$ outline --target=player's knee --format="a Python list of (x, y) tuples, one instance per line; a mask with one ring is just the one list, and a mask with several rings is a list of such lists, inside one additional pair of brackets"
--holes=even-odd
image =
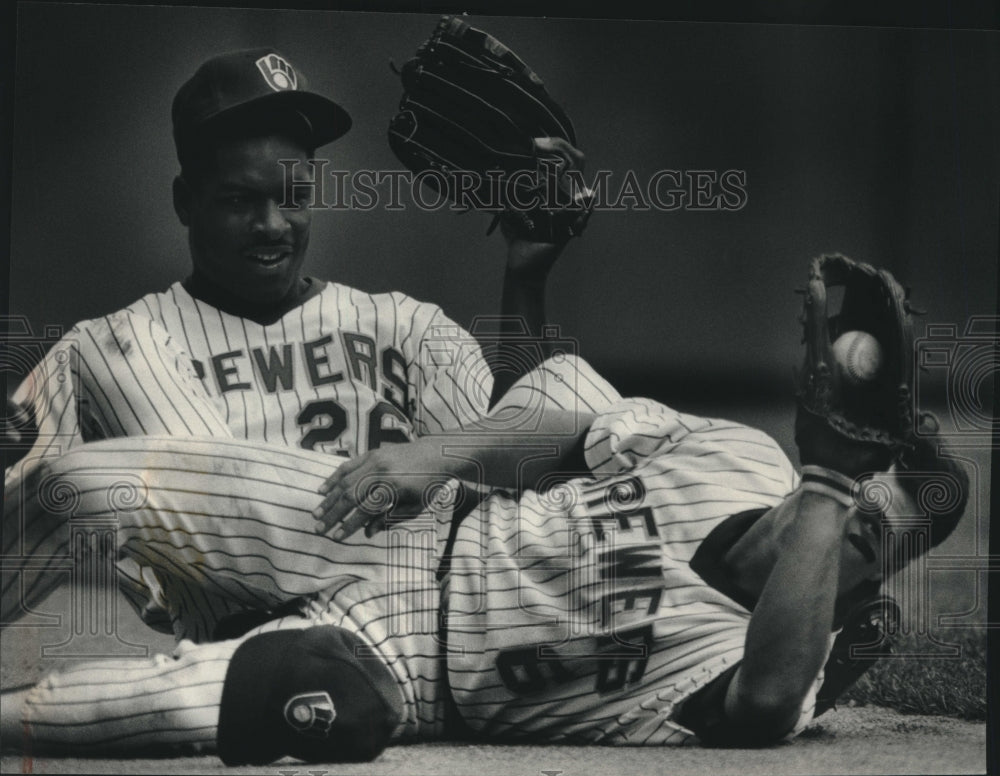
[(107, 460), (102, 457), (108, 443), (94, 443), (73, 449), (46, 463), (38, 485), (38, 498), (47, 512), (93, 517), (113, 517), (120, 513), (140, 508), (146, 500), (148, 490), (145, 482), (138, 472), (121, 467), (109, 466)]
[(310, 762), (353, 762), (373, 760), (386, 746), (403, 713), (403, 697), (391, 672), (377, 657), (365, 655), (363, 643), (355, 635), (335, 626), (319, 626), (306, 629), (268, 632), (250, 638), (235, 651), (226, 676), (219, 717), (217, 739), (219, 756), (227, 765), (266, 764), (287, 755)]

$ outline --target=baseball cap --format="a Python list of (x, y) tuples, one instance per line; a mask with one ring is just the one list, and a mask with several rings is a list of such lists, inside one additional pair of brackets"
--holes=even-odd
[(299, 124), (303, 139), (312, 150), (347, 133), (351, 126), (351, 117), (341, 106), (326, 97), (309, 90), (307, 79), (287, 58), (273, 48), (256, 48), (225, 53), (207, 60), (178, 91), (172, 103), (172, 118), (174, 138), (178, 151), (210, 129), (231, 121), (243, 126), (252, 126), (255, 121), (272, 120), (293, 117)]
[(309, 762), (360, 762), (372, 760), (384, 750), (403, 715), (403, 696), (397, 681), (381, 658), (373, 654), (355, 634), (336, 626), (314, 626), (303, 629), (277, 630), (252, 636), (237, 647), (227, 669), (219, 712), (217, 743), (219, 756), (226, 765), (267, 764), (288, 755)]

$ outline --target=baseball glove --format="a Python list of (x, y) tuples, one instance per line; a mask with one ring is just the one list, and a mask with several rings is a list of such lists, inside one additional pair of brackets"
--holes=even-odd
[(420, 175), (421, 182), (447, 198), (459, 208), (491, 211), (498, 215), (490, 229), (491, 233), (502, 213), (504, 230), (531, 241), (559, 243), (581, 233), (589, 218), (593, 198), (578, 176), (566, 175), (567, 170), (581, 169), (583, 155), (575, 148), (576, 138), (572, 123), (560, 106), (551, 98), (539, 76), (499, 40), (455, 17), (444, 16), (413, 57), (398, 71), (405, 91), (388, 130), (389, 145), (404, 166)]
[[(913, 376), (913, 312), (906, 292), (889, 272), (833, 253), (812, 260), (801, 319), (806, 347), (805, 363), (798, 379), (796, 437), (803, 465), (816, 464), (853, 476), (869, 471), (884, 470), (911, 443), (914, 435)], [(835, 343), (844, 333), (861, 331), (877, 339), (881, 356), (875, 372), (862, 378), (852, 377), (835, 355)], [(833, 311), (832, 295), (843, 293), (839, 311)]]

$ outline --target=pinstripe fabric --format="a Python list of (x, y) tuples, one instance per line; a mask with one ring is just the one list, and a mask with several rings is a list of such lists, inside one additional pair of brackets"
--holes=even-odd
[[(734, 423), (685, 415), (647, 400), (621, 400), (580, 360), (569, 360), (564, 366), (542, 365), (564, 379), (547, 382), (556, 401), (573, 402), (599, 413), (586, 439), (586, 458), (594, 474), (516, 500), (496, 491), (463, 520), (457, 532), (450, 571), (439, 588), (434, 576), (450, 526), (447, 512), (424, 515), (381, 535), (377, 543), (358, 538), (350, 553), (312, 532), (309, 510), (328, 459), (314, 452), (282, 449), (283, 457), (244, 439), (117, 439), (75, 450), (49, 469), (78, 485), (80, 514), (107, 514), (105, 471), (92, 464), (116, 457), (147, 473), (151, 485), (142, 506), (120, 512), (119, 545), (166, 583), (162, 596), (172, 598), (169, 580), (184, 579), (185, 588), (239, 601), (273, 604), (304, 594), (300, 615), (275, 621), (258, 630), (329, 623), (355, 630), (395, 674), (406, 701), (406, 718), (397, 733), (399, 739), (435, 737), (444, 730), (443, 688), (449, 683), (460, 714), (472, 728), (498, 738), (597, 742), (624, 745), (682, 744), (692, 735), (671, 719), (683, 699), (740, 660), (750, 612), (707, 584), (690, 569), (689, 560), (710, 531), (730, 514), (778, 503), (797, 486), (797, 474), (775, 443), (762, 433)], [(50, 681), (34, 692), (28, 721), (48, 742), (86, 740), (82, 730), (93, 724), (96, 741), (113, 715), (124, 747), (139, 726), (114, 711), (126, 686), (100, 682), (96, 672), (89, 681), (94, 713), (61, 726), (63, 680)], [(223, 645), (204, 645), (150, 665), (145, 692), (124, 704), (144, 714), (161, 701), (175, 703), (156, 671), (207, 687), (205, 676), (224, 676), (223, 661), (210, 670), (203, 663)], [(162, 716), (164, 743), (206, 746), (201, 715), (212, 716), (204, 692), (186, 716), (178, 705)], [(216, 478), (209, 505), (204, 493), (185, 487), (186, 469)], [(526, 406), (537, 384), (527, 380), (516, 386), (509, 399), (513, 408)], [(447, 656), (442, 655), (436, 628), (440, 610), (447, 626)], [(813, 703), (810, 695), (795, 733), (811, 718)], [(199, 459), (216, 461), (210, 473)]]
[(195, 647), (191, 641), (180, 642), (173, 657), (159, 655), (147, 660), (108, 660), (87, 662), (46, 676), (30, 693), (23, 711), (24, 726), (34, 749), (57, 753), (80, 755), (117, 752), (124, 754), (151, 751), (163, 754), (194, 754), (214, 750), (222, 687), (229, 660), (238, 645), (236, 641)]
[[(164, 293), (148, 295), (128, 308), (174, 334), (196, 366), (206, 393), (218, 402), (233, 437), (296, 445), (351, 457), (387, 439), (398, 441), (420, 434), (454, 428), (484, 412), (493, 381), (473, 338), (446, 317), (438, 306), (422, 303), (398, 292), (370, 294), (328, 281), (321, 292), (267, 327), (223, 312), (191, 297), (179, 283)], [(440, 333), (444, 332), (454, 344), (445, 347)]]
[[(460, 526), (445, 592), (449, 646), (456, 650), (448, 659), (449, 682), (461, 715), (473, 728), (491, 736), (636, 745), (685, 743), (692, 734), (670, 718), (684, 699), (741, 659), (750, 612), (704, 582), (689, 566), (692, 555), (715, 526), (734, 513), (777, 504), (798, 485), (794, 469), (775, 442), (761, 432), (730, 422), (685, 415), (649, 400), (621, 400), (597, 418), (586, 439), (586, 457), (595, 477), (577, 479), (541, 494), (528, 493), (518, 501), (496, 493)], [(811, 701), (804, 706), (802, 724), (811, 717)]]
[[(75, 448), (43, 468), (52, 483), (72, 486), (75, 516), (117, 519), (119, 549), (141, 569), (129, 583), (144, 586), (177, 617), (185, 611), (184, 631), (206, 636), (214, 624), (204, 599), (254, 606), (276, 605), (302, 595), (301, 616), (285, 617), (251, 632), (330, 623), (355, 631), (394, 672), (405, 700), (406, 715), (396, 735), (400, 739), (440, 736), (444, 728), (444, 672), (439, 640), (439, 592), (436, 571), (449, 526), (447, 511), (422, 515), (370, 540), (355, 536), (339, 544), (314, 533), (310, 510), (319, 499), (315, 489), (338, 460), (315, 452), (276, 447), (240, 439), (154, 437), (108, 439)], [(73, 668), (72, 678), (52, 676), (34, 690), (24, 716), (39, 745), (68, 750), (130, 752), (151, 746), (160, 751), (202, 751), (212, 746), (221, 683), (236, 641), (195, 647), (185, 639), (173, 659), (96, 663)], [(507, 408), (534, 408), (547, 392), (558, 407), (581, 406), (592, 412), (609, 405), (618, 395), (581, 360), (569, 359), (542, 366), (539, 376), (525, 378), (508, 394)], [(59, 554), (66, 534), (45, 530), (37, 520), (24, 535), (31, 555)], [(115, 513), (106, 496), (125, 474), (141, 479), (143, 494)], [(104, 681), (118, 669), (133, 678), (127, 683)]]
[[(437, 613), (436, 583), (430, 574), (423, 589), (412, 577), (405, 592), (349, 577), (330, 580), (323, 594), (303, 603), (301, 613), (270, 621), (237, 639), (197, 645), (187, 640), (180, 641), (172, 656), (159, 655), (149, 660), (107, 660), (86, 662), (45, 677), (28, 695), (22, 717), (34, 749), (56, 754), (187, 755), (214, 752), (222, 689), (231, 657), (240, 643), (258, 634), (281, 629), (299, 629), (319, 625), (336, 625), (357, 634), (369, 651), (367, 656), (384, 662), (396, 679), (403, 698), (404, 713), (393, 739), (401, 741), (442, 736), (445, 718), (443, 669), (437, 641), (436, 617), (419, 617), (422, 607)], [(401, 607), (410, 612), (409, 626), (423, 622), (432, 628), (397, 630), (393, 625)]]
[[(255, 510), (266, 523), (268, 508), (284, 497), (270, 487), (269, 471), (303, 471), (304, 488), (315, 489), (341, 456), (353, 456), (389, 441), (405, 441), (414, 435), (462, 427), (486, 410), (492, 378), (476, 342), (437, 308), (398, 293), (372, 295), (327, 282), (321, 292), (267, 327), (225, 313), (191, 297), (180, 284), (142, 298), (123, 311), (77, 325), (50, 352), (18, 390), (15, 399), (32, 406), (40, 422), (39, 440), (25, 460), (5, 473), (4, 567), (27, 565), (33, 569), (3, 575), (4, 621), (22, 606), (37, 602), (62, 580), (42, 559), (66, 556), (65, 519), (73, 502), (44, 506), (39, 489), (50, 472), (47, 463), (88, 441), (125, 437), (199, 437), (203, 458), (188, 460), (182, 472), (159, 460), (166, 491), (185, 492), (198, 504), (183, 504), (197, 516), (225, 501), (220, 514)], [(201, 640), (209, 636), (217, 621), (247, 605), (219, 587), (194, 586), (181, 566), (163, 567), (154, 542), (121, 561), (121, 582), (127, 598), (151, 626), (172, 629), (177, 637)], [(92, 490), (115, 483), (113, 473), (140, 478), (155, 490), (141, 462), (126, 453), (105, 458), (106, 479), (93, 479)], [(224, 446), (212, 451), (212, 441), (244, 440), (260, 447), (255, 471), (241, 470)], [(228, 459), (229, 482), (215, 469)], [(178, 453), (182, 448), (161, 439), (157, 442)], [(143, 564), (157, 564), (154, 575), (142, 569)]]

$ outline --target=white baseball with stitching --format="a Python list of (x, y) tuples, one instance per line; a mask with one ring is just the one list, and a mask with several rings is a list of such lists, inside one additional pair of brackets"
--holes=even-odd
[(869, 333), (857, 329), (843, 333), (833, 344), (833, 352), (835, 360), (843, 375), (852, 382), (859, 383), (869, 382), (877, 376), (883, 361), (883, 355), (882, 348), (877, 339)]

